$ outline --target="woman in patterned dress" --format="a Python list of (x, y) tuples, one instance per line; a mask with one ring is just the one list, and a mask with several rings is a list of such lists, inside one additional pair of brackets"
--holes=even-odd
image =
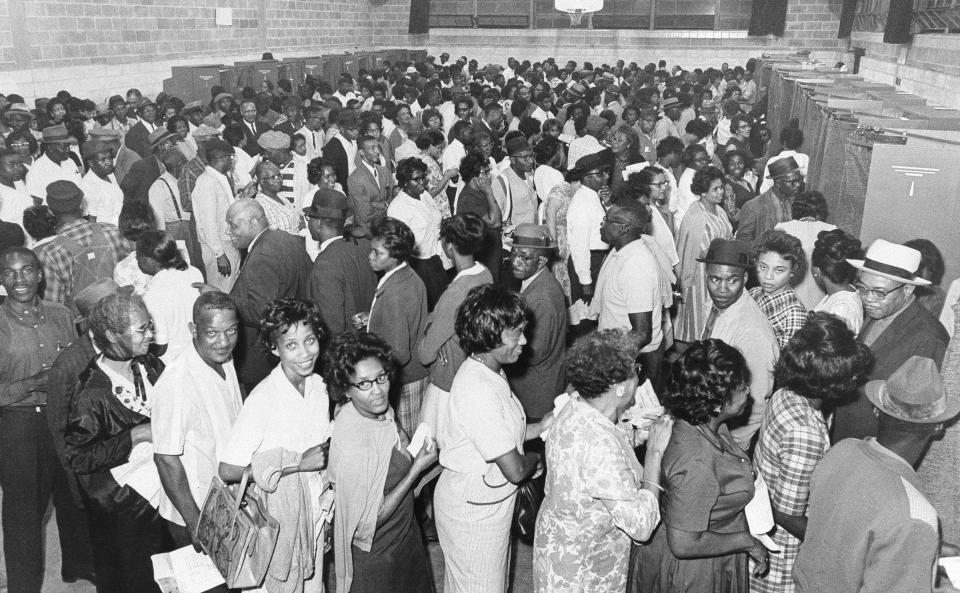
[(768, 487), (776, 527), (771, 538), (781, 547), (781, 552), (770, 556), (770, 570), (764, 577), (751, 577), (751, 591), (763, 593), (792, 593), (797, 590), (792, 579), (792, 570), (806, 527), (806, 514), (811, 474), (829, 447), (829, 434), (824, 412), (856, 389), (873, 359), (867, 346), (858, 342), (843, 320), (829, 313), (813, 313), (783, 350), (775, 368), (776, 383), (782, 388), (775, 392), (765, 408), (754, 458), (754, 468), (763, 478)]
[(576, 325), (584, 318), (587, 312), (581, 301), (575, 305), (572, 300), (571, 286), (567, 262), (569, 258), (569, 248), (567, 228), (567, 211), (572, 197), (579, 185), (579, 180), (571, 183), (563, 182), (554, 187), (549, 194), (545, 210), (545, 221), (558, 244), (557, 256), (551, 268), (552, 272), (564, 290), (568, 308), (568, 321), (570, 325)]
[(297, 207), (296, 203), (288, 202), (278, 194), (282, 187), (282, 175), (278, 167), (269, 161), (263, 160), (257, 166), (255, 172), (258, 182), (259, 191), (254, 199), (262, 206), (270, 228), (284, 231), (292, 235), (298, 235), (305, 226), (301, 212)]
[(713, 239), (733, 239), (733, 229), (728, 217), (722, 206), (725, 195), (724, 174), (719, 168), (709, 166), (695, 173), (690, 189), (701, 197), (693, 203), (683, 217), (677, 236), (677, 251), (680, 259), (678, 275), (682, 299), (678, 307), (675, 330), (677, 341), (692, 342), (700, 338), (706, 323), (707, 304), (709, 299), (706, 287), (705, 264), (699, 261)]
[(806, 274), (806, 258), (800, 240), (782, 230), (767, 230), (759, 237), (756, 252), (756, 273), (760, 285), (750, 289), (750, 295), (755, 300), (770, 322), (778, 342), (778, 346), (783, 349), (792, 336), (800, 329), (806, 319), (806, 310), (800, 302), (793, 288)]
[(578, 391), (559, 414), (546, 439), (546, 455), (549, 468), (545, 490), (546, 495), (537, 518), (533, 566), (535, 589), (538, 593), (602, 593), (625, 590), (631, 541), (643, 541), (649, 538), (659, 521), (660, 463), (674, 421), (665, 415), (652, 426), (646, 446), (644, 465), (640, 465), (625, 432), (617, 426), (621, 415), (634, 404), (638, 380), (635, 360), (639, 350), (632, 334), (624, 330), (608, 330), (585, 336), (568, 353), (568, 379)]
[(442, 154), (447, 142), (442, 132), (430, 129), (423, 132), (418, 136), (415, 142), (420, 152), (417, 156), (427, 167), (427, 177), (426, 190), (444, 219), (451, 217), (451, 207), (446, 191), (449, 182), (458, 175), (458, 169), (451, 169), (443, 171), (438, 159)]

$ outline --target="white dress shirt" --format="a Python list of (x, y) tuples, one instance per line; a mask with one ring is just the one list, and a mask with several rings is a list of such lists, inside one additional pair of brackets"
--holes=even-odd
[(590, 267), (590, 252), (594, 250), (608, 250), (610, 246), (600, 239), (600, 228), (606, 211), (597, 192), (582, 184), (571, 198), (567, 214), (567, 230), (569, 250), (575, 271), (581, 284), (585, 285), (593, 283)]
[(410, 196), (405, 191), (401, 191), (390, 203), (387, 210), (387, 215), (403, 222), (409, 226), (414, 235), (416, 244), (414, 254), (417, 259), (426, 259), (439, 254), (440, 224), (442, 220), (442, 216), (435, 206), (431, 197), (427, 192), (422, 192), (420, 200)]
[(306, 141), (306, 157), (309, 161), (322, 156), (322, 149), (325, 143), (325, 136), (323, 130), (313, 131), (303, 125), (296, 133), (303, 135)]
[(71, 181), (80, 187), (82, 179), (82, 172), (71, 158), (65, 158), (59, 165), (54, 162), (45, 154), (34, 160), (27, 173), (25, 183), (28, 194), (46, 202), (46, 189), (49, 184), (59, 180), (66, 180)]
[(105, 180), (91, 170), (83, 176), (80, 186), (84, 194), (84, 199), (86, 206), (86, 214), (95, 217), (97, 221), (118, 225), (119, 215), (123, 205), (124, 198), (123, 193), (113, 173), (109, 174)]
[(22, 227), (23, 219), (23, 213), (25, 209), (34, 205), (34, 201), (26, 188), (24, 181), (15, 181), (12, 188), (0, 182), (0, 220), (14, 223)]

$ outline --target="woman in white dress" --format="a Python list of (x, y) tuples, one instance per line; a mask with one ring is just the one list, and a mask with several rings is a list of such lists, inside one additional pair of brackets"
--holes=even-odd
[(444, 469), (435, 491), (434, 500), (437, 530), (445, 561), (444, 593), (504, 593), (507, 588), (511, 523), (518, 486), (542, 470), (542, 459), (539, 453), (524, 453), (524, 442), (540, 435), (553, 421), (552, 413), (539, 423), (528, 425), (521, 404), (511, 391), (501, 367), (517, 361), (526, 343), (524, 332), (527, 322), (524, 302), (517, 293), (485, 284), (471, 290), (458, 312), (455, 326), (460, 343), (468, 357), (454, 379), (446, 406), (442, 409), (439, 436), (440, 462)]
[(862, 258), (862, 247), (860, 241), (840, 229), (820, 232), (816, 241), (811, 258), (811, 269), (813, 278), (826, 295), (813, 310), (832, 313), (840, 317), (855, 335), (859, 334), (863, 324), (863, 313), (862, 302), (859, 295), (852, 287), (857, 278), (857, 271), (846, 260)]

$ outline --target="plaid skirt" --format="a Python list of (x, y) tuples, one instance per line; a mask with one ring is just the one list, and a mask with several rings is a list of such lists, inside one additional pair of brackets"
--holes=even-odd
[(420, 422), (420, 410), (422, 405), (424, 394), (429, 383), (429, 377), (423, 377), (425, 378), (402, 385), (397, 395), (397, 400), (394, 406), (395, 415), (400, 425), (407, 433), (408, 437), (412, 437), (416, 429)]

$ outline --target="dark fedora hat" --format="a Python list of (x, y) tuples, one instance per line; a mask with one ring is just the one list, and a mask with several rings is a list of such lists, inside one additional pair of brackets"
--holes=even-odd
[(605, 169), (610, 168), (613, 164), (612, 152), (609, 148), (587, 155), (580, 158), (577, 162), (576, 166), (567, 173), (568, 181), (579, 181), (585, 174), (597, 169)]
[(801, 171), (796, 161), (791, 155), (772, 162), (768, 165), (769, 171), (769, 176), (774, 179), (786, 176), (795, 171)]
[(749, 243), (739, 240), (717, 239), (712, 239), (705, 256), (696, 260), (708, 264), (728, 265), (746, 269), (752, 267), (753, 263), (753, 251)]
[(344, 194), (338, 191), (330, 189), (319, 189), (314, 194), (311, 206), (303, 209), (303, 213), (307, 216), (313, 218), (324, 218), (345, 220), (348, 214), (349, 206), (348, 200)]

